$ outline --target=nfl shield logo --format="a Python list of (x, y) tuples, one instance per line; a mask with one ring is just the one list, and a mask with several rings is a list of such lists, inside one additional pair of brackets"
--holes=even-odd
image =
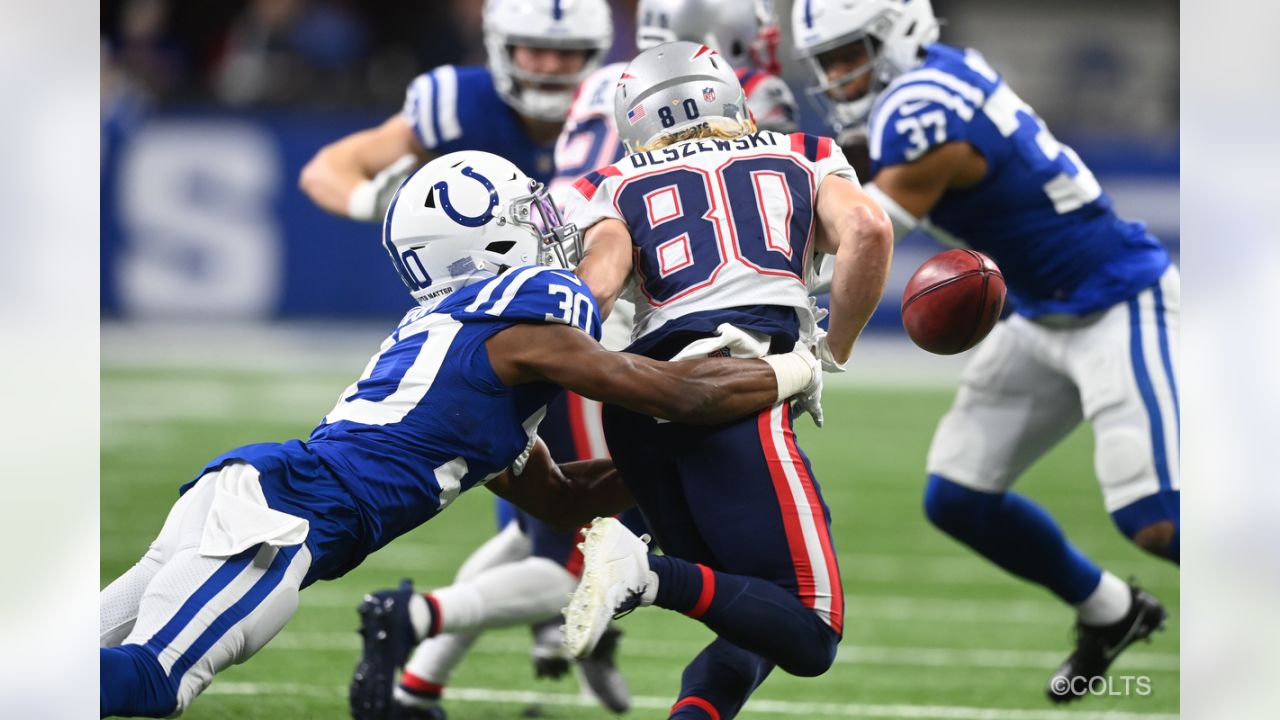
[(701, 91), (705, 102), (714, 102), (716, 97), (716, 93), (712, 87), (706, 87)]

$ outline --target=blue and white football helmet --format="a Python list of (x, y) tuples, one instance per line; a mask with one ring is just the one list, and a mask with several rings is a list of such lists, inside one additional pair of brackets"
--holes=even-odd
[[(792, 13), (794, 42), (799, 56), (807, 61), (816, 75), (816, 82), (807, 92), (826, 113), (828, 121), (838, 133), (865, 125), (876, 97), (895, 77), (919, 65), (922, 49), (938, 40), (940, 29), (929, 0), (795, 0)], [(870, 61), (839, 77), (829, 79), (820, 57), (824, 53), (855, 43), (863, 43)], [(857, 98), (841, 98), (839, 87), (868, 73), (873, 74), (868, 91)]]
[(581, 239), (574, 225), (564, 223), (545, 186), (531, 179), (503, 157), (480, 151), (459, 151), (433, 159), (404, 181), (391, 202), (383, 224), (383, 243), (413, 299), (430, 308), (459, 288), (497, 275), (511, 267), (538, 263), (567, 267), (566, 248), (581, 255)]
[[(613, 41), (612, 13), (606, 0), (487, 0), (483, 17), (484, 40), (490, 68), (498, 94), (522, 115), (546, 121), (562, 121), (566, 117), (576, 89), (582, 80), (600, 66)], [(547, 75), (528, 72), (515, 65), (511, 54), (516, 46), (587, 51), (587, 60), (580, 72), (564, 75)]]

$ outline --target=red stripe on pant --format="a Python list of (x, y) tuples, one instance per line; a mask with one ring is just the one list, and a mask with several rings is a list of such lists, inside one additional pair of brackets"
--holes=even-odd
[[(822, 505), (819, 500), (814, 482), (795, 441), (794, 432), (784, 428), (784, 435), (789, 453), (800, 478), (810, 510), (814, 518), (832, 592), (830, 617), (829, 624), (836, 633), (842, 635), (844, 602), (842, 584), (833, 543)], [(787, 420), (789, 420), (789, 407), (784, 405)]]
[(571, 550), (569, 555), (564, 564), (566, 570), (575, 577), (580, 578), (583, 568), (584, 558), (579, 546), (583, 539), (583, 532), (590, 527), (590, 523), (575, 531)]
[(780, 509), (789, 550), (796, 573), (798, 596), (805, 606), (812, 609), (815, 605), (816, 583), (797, 510), (782, 464), (782, 460), (775, 447), (771, 425), (774, 413), (783, 412), (786, 403), (761, 412), (758, 416), (759, 435)]
[(713, 720), (720, 720), (720, 714), (711, 703), (701, 698), (694, 696), (689, 696), (681, 699), (671, 707), (671, 714), (673, 714), (680, 708), (684, 706), (692, 706), (702, 710)]
[(587, 429), (584, 411), (584, 398), (578, 394), (565, 390), (565, 400), (574, 447), (575, 459), (580, 461), (592, 459), (591, 444)]

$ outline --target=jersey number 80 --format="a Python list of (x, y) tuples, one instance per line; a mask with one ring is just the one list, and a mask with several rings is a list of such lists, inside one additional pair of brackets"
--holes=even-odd
[(802, 283), (813, 222), (814, 181), (812, 172), (791, 158), (782, 156), (756, 156), (731, 160), (712, 172), (689, 166), (679, 166), (627, 179), (617, 191), (616, 206), (631, 231), (642, 288), (652, 305), (661, 306), (711, 284), (719, 270), (734, 259), (762, 274), (793, 277)]

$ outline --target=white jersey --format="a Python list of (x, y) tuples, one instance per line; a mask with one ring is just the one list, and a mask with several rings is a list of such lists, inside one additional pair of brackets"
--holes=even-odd
[(629, 156), (580, 178), (566, 198), (566, 217), (584, 231), (602, 219), (615, 218), (627, 224), (635, 249), (632, 282), (637, 292), (633, 349), (643, 353), (674, 333), (710, 334), (724, 322), (773, 337), (788, 336), (793, 341), (812, 324), (807, 281), (812, 268), (816, 192), (820, 183), (832, 173), (857, 183), (855, 172), (831, 138), (763, 131), (731, 140), (711, 139), (692, 140)]

